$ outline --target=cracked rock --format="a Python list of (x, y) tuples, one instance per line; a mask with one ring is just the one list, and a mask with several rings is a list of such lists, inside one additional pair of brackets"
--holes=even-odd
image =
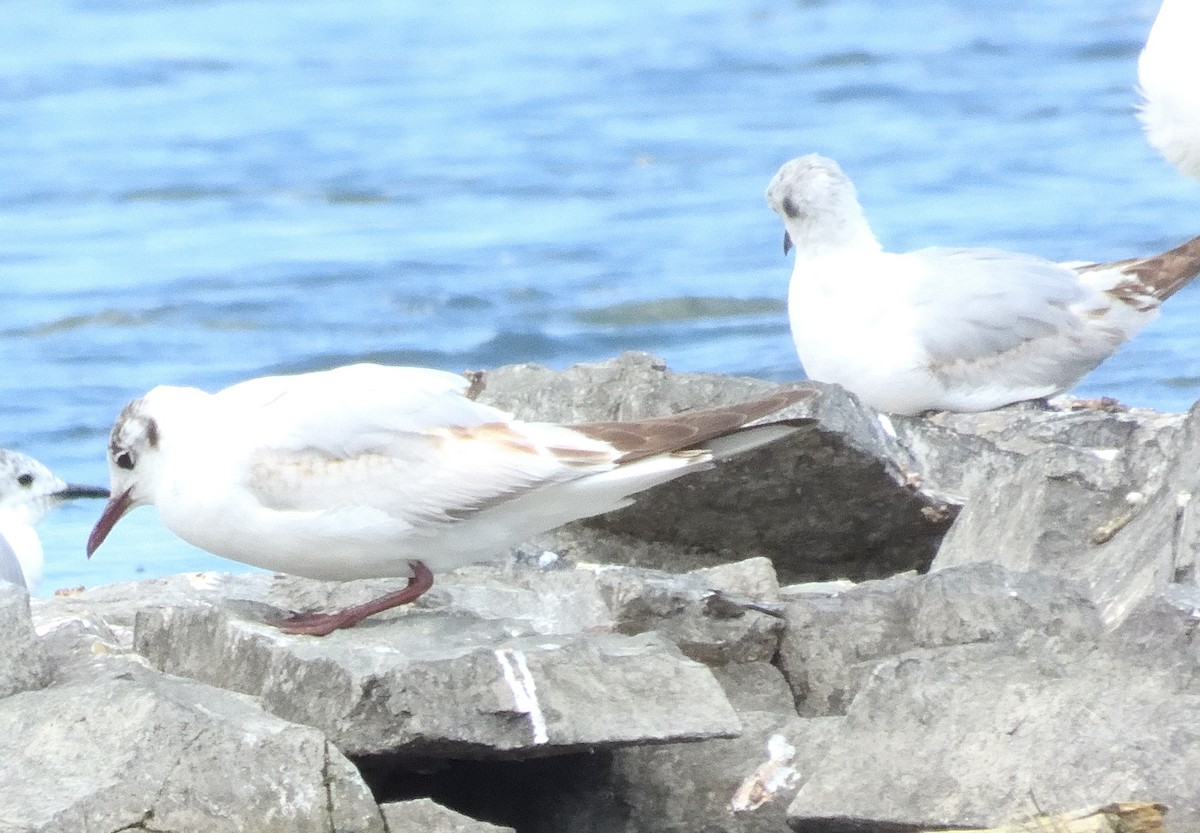
[[(716, 666), (734, 662), (768, 661), (776, 654), (784, 622), (771, 598), (778, 598), (778, 587), (768, 560), (760, 558), (682, 576), (656, 571), (614, 567), (595, 567), (596, 578), (619, 632), (632, 635), (652, 631), (658, 632), (677, 645), (685, 655), (697, 661)], [(724, 592), (721, 585), (765, 594), (766, 598)]]
[(0, 699), (0, 830), (30, 833), (70, 833), (140, 829), (188, 833), (306, 833), (384, 833), (384, 826), (376, 803), (353, 767), (317, 730), (285, 722), (264, 712), (252, 700), (200, 684), (159, 675), (132, 662), (114, 659), (90, 682), (59, 686)]
[[(896, 442), (888, 423), (837, 386), (814, 385), (822, 394), (780, 414), (817, 418), (818, 424), (772, 445), (721, 463), (716, 469), (682, 478), (642, 494), (631, 507), (601, 517), (578, 522), (544, 537), (541, 544), (576, 560), (628, 564), (680, 572), (755, 556), (769, 556), (784, 582), (845, 576), (858, 579), (884, 576), (907, 569), (927, 567), (957, 508), (913, 485), (910, 454)], [(778, 386), (762, 380), (706, 374), (668, 372), (660, 360), (643, 353), (627, 353), (614, 360), (557, 371), (534, 365), (513, 365), (485, 373), (481, 401), (513, 412), (525, 419), (572, 421), (628, 419), (666, 415), (689, 409), (732, 403), (765, 394)]]
[(48, 684), (51, 677), (50, 665), (44, 648), (36, 636), (31, 618), (29, 598), (24, 589), (0, 579), (0, 637), (0, 698), (24, 691), (40, 688)]
[[(0, 619), (7, 623), (0, 683), (0, 831), (333, 831), (499, 831), (483, 818), (529, 833), (617, 833), (801, 831), (831, 833), (998, 825), (1014, 818), (1128, 800), (1169, 804), (1168, 830), (1199, 829), (1200, 710), (1196, 494), (1200, 469), (1200, 407), (1188, 416), (1025, 404), (988, 413), (905, 418), (878, 415), (835, 386), (817, 386), (820, 395), (787, 413), (818, 420), (782, 442), (647, 493), (628, 509), (552, 532), (507, 558), (442, 575), (422, 600), (324, 638), (288, 636), (263, 623), (284, 610), (344, 607), (396, 588), (398, 581), (324, 583), (280, 576), (193, 574), (105, 588), (33, 602), (33, 635), (25, 599), (0, 587)], [(483, 399), (534, 420), (633, 419), (736, 401), (774, 389), (767, 381), (668, 372), (651, 356), (628, 354), (616, 360), (557, 372), (525, 364), (483, 373)]]
[(283, 718), (319, 728), (347, 754), (469, 757), (544, 754), (633, 743), (692, 740), (738, 734), (741, 726), (709, 669), (684, 657), (657, 633), (628, 636), (610, 633), (540, 634), (519, 618), (485, 619), (466, 609), (406, 609), (321, 638), (288, 636), (227, 606), (156, 609), (139, 616), (134, 647), (160, 670), (261, 697), (264, 707)]
[(742, 712), (745, 731), (736, 739), (621, 750), (614, 756), (613, 775), (617, 790), (629, 803), (633, 830), (687, 833), (698, 830), (728, 833), (783, 830), (787, 809), (799, 786), (818, 768), (842, 721), (832, 718), (804, 719), (768, 713)]
[(1163, 590), (1174, 580), (1194, 581), (1198, 530), (1191, 498), (1200, 484), (1200, 408), (1186, 416), (1089, 413), (1047, 418), (1040, 423), (1044, 433), (1061, 424), (1057, 441), (989, 472), (984, 480), (969, 489), (967, 504), (943, 543), (933, 564), (934, 570), (981, 561), (994, 562), (1016, 571), (1033, 571), (1074, 581), (1097, 606), (1108, 625), (1118, 623), (1143, 599)]
[[(995, 827), (1010, 819), (1125, 801), (1152, 800), (1169, 806), (1168, 830), (1189, 831), (1200, 825), (1200, 790), (1194, 775), (1200, 764), (1200, 730), (1195, 719), (1200, 702), (1196, 661), (1173, 639), (1105, 637), (1099, 628), (1088, 638), (1041, 635), (1035, 627), (1018, 639), (906, 652), (876, 664), (848, 709), (844, 724), (811, 779), (802, 786), (788, 811), (790, 826), (799, 833), (827, 833), (831, 831)], [(1152, 609), (1150, 622), (1133, 625), (1158, 630), (1164, 620)]]
[(778, 661), (791, 686), (801, 716), (840, 715), (850, 708), (861, 688), (881, 662), (916, 651), (962, 645), (1007, 642), (1032, 629), (1049, 636), (1083, 640), (1102, 628), (1095, 608), (1067, 582), (1034, 574), (1011, 573), (994, 564), (978, 564), (923, 576), (905, 575), (877, 582), (868, 582), (835, 594), (790, 594), (786, 612), (787, 628), (781, 644)]
[(515, 833), (514, 829), (476, 820), (442, 806), (427, 798), (381, 804), (380, 808), (387, 823), (388, 833)]

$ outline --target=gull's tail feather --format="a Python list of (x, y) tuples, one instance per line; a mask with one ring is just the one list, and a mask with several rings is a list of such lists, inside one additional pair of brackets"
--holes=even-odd
[(1116, 270), (1136, 278), (1139, 286), (1135, 287), (1118, 285), (1111, 292), (1124, 300), (1137, 306), (1133, 297), (1127, 298), (1125, 294), (1147, 296), (1160, 303), (1173, 295), (1200, 274), (1200, 235), (1162, 254), (1144, 258), (1135, 258), (1112, 262), (1086, 265), (1078, 268), (1081, 273), (1108, 270)]
[(1153, 293), (1160, 301), (1168, 298), (1200, 274), (1200, 235), (1162, 254), (1143, 260), (1128, 270), (1136, 274), (1143, 283), (1152, 288)]
[(726, 406), (685, 412), (668, 417), (628, 421), (573, 424), (568, 427), (589, 437), (609, 443), (621, 453), (617, 463), (625, 464), (661, 454), (703, 447), (707, 442), (753, 432), (757, 437), (744, 443), (717, 443), (713, 450), (719, 458), (764, 444), (781, 435), (778, 430), (774, 432), (758, 431), (758, 428), (794, 428), (812, 421), (807, 419), (787, 419), (752, 427), (748, 426), (798, 402), (806, 400), (816, 395), (816, 390), (811, 388), (788, 388), (767, 396)]

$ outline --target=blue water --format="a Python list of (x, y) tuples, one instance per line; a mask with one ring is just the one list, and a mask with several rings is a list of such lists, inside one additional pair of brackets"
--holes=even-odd
[[(264, 372), (322, 367), (362, 358), (455, 369), (533, 360), (560, 367), (637, 348), (664, 355), (672, 368), (799, 378), (782, 305), (791, 264), (781, 253), (782, 227), (761, 196), (782, 161), (811, 150), (835, 157), (855, 180), (876, 230), (889, 249), (935, 244), (994, 245), (1061, 259), (1110, 259), (1163, 250), (1200, 231), (1200, 184), (1183, 178), (1146, 146), (1133, 115), (1136, 56), (1157, 8), (1156, 0), (951, 0), (899, 3), (889, 0), (662, 0), (658, 3), (447, 0), (443, 2), (196, 2), (9, 0), (0, 38), (0, 444), (30, 452), (70, 479), (106, 483), (106, 431), (123, 403), (162, 382), (215, 388)], [(143, 508), (124, 521), (90, 564), (82, 546), (98, 505), (64, 508), (42, 526), (49, 562), (44, 590), (199, 569), (236, 568), (179, 543)], [(1079, 390), (1163, 409), (1182, 410), (1200, 395), (1200, 288), (1172, 298), (1161, 320), (1087, 379)]]

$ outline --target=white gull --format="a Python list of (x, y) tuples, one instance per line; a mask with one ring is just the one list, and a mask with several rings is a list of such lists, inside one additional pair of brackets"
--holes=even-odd
[(1160, 304), (1200, 273), (1200, 237), (1158, 256), (1095, 264), (1060, 264), (1036, 256), (986, 248), (925, 248), (906, 253), (886, 253), (868, 225), (852, 183), (833, 160), (812, 153), (786, 162), (774, 176), (766, 192), (767, 203), (785, 222), (785, 252), (793, 245), (797, 250), (787, 299), (791, 331), (801, 363), (810, 379), (840, 384), (877, 410), (910, 415), (930, 410), (979, 411), (1062, 392), (1092, 370), (1157, 315)]
[(812, 389), (792, 388), (740, 405), (689, 412), (665, 419), (566, 426), (516, 420), (509, 414), (473, 400), (474, 388), (463, 376), (430, 369), (359, 364), (321, 372), (252, 379), (212, 394), (193, 388), (159, 386), (127, 406), (114, 423), (108, 451), (113, 495), (87, 542), (89, 557), (125, 513), (141, 505), (154, 504), (164, 525), (185, 541), (215, 554), (258, 567), (318, 579), (346, 580), (373, 577), (410, 577), (408, 586), (367, 604), (328, 614), (299, 614), (277, 624), (288, 632), (321, 635), (420, 596), (432, 583), (432, 573), (503, 556), (516, 544), (567, 522), (624, 507), (635, 493), (709, 466), (715, 458), (741, 452), (792, 433), (803, 419), (746, 427), (814, 394)]
[(67, 483), (56, 476), (45, 466), (28, 455), (8, 449), (0, 449), (0, 578), (27, 589), (31, 593), (35, 592), (43, 577), (44, 561), (43, 548), (35, 527), (56, 503), (75, 498), (108, 498), (108, 489)]

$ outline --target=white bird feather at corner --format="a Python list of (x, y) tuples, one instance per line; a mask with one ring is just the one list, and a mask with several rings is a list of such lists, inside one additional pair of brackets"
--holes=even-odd
[(1200, 179), (1200, 48), (1200, 3), (1195, 0), (1164, 0), (1138, 60), (1138, 84), (1142, 99), (1138, 114), (1149, 142), (1186, 175)]

